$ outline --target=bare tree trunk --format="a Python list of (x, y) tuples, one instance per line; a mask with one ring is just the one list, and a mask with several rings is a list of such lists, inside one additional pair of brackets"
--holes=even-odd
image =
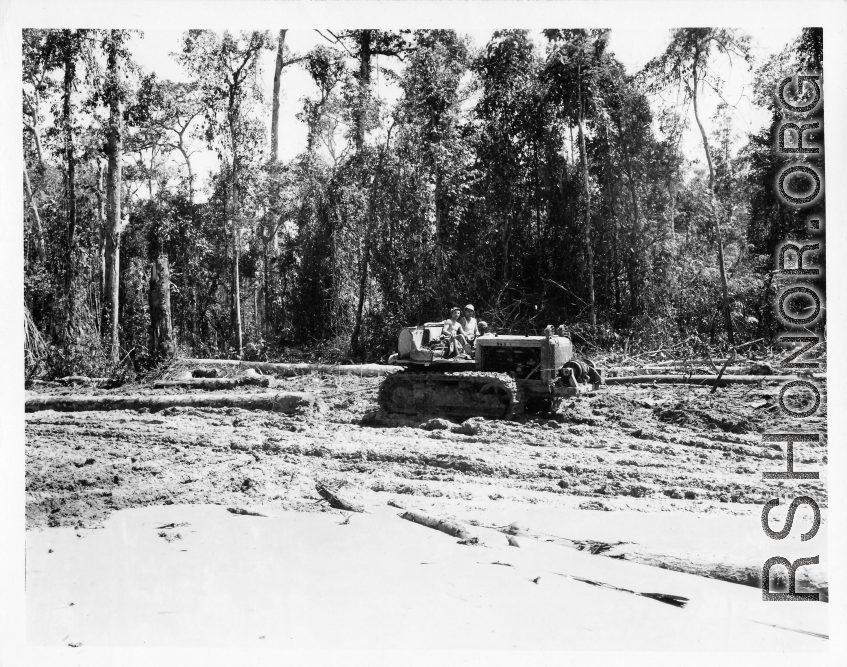
[(170, 298), (169, 262), (167, 254), (163, 249), (157, 247), (157, 252), (152, 262), (148, 297), (151, 327), (150, 344), (150, 355), (155, 360), (166, 359), (172, 356), (175, 351), (173, 337)]
[(366, 298), (368, 277), (368, 269), (371, 251), (375, 213), (374, 209), (376, 190), (381, 173), (384, 153), (380, 153), (379, 161), (370, 192), (366, 217), (365, 237), (362, 255), (356, 316), (353, 330), (351, 334), (351, 350), (354, 355), (359, 355), (361, 351), (359, 341), (363, 316), (364, 303)]
[(597, 322), (594, 283), (594, 260), (591, 233), (592, 228), (591, 221), (591, 198), (586, 148), (583, 124), (583, 104), (581, 90), (581, 67), (578, 76), (578, 131), (585, 195), (585, 222), (584, 233), (587, 261), (587, 275), (589, 297), (590, 319), (592, 326), (596, 326)]
[(33, 126), (25, 123), (24, 126), (33, 136), (36, 152), (38, 159), (39, 165), (43, 165), (43, 153), (37, 125), (35, 125), (37, 118), (35, 114), (33, 114)]
[(669, 214), (669, 225), (671, 236), (674, 241), (676, 240), (675, 227), (675, 212), (677, 193), (677, 184), (672, 177), (669, 182), (670, 207)]
[(351, 334), (351, 352), (357, 357), (361, 352), (359, 339), (362, 325), (364, 304), (367, 292), (368, 270), (371, 248), (371, 231), (373, 211), (373, 200), (374, 196), (372, 191), (369, 202), (367, 214), (364, 245), (362, 253), (361, 265), (358, 290), (358, 298), (356, 314), (353, 330)]
[(638, 270), (640, 259), (638, 246), (641, 237), (640, 214), (639, 205), (632, 168), (626, 132), (618, 118), (617, 125), (621, 139), (628, 186), (632, 204), (633, 218), (630, 236), (630, 259), (628, 270), (630, 285), (630, 309), (632, 317), (635, 317), (638, 311), (638, 299), (640, 292), (638, 281)]
[[(285, 66), (284, 57), (284, 48), (287, 29), (281, 29), (279, 33), (273, 86), (271, 134), (272, 163), (278, 163), (279, 133), (279, 120), (281, 77), (282, 72)], [(263, 270), (263, 326), (258, 329), (264, 338), (264, 329), (267, 325), (269, 308), (269, 302), (268, 291), (270, 270), (268, 264), (270, 256), (276, 256), (277, 242), (277, 237), (279, 225), (275, 225), (268, 239), (262, 234), (264, 245)], [(310, 126), (309, 131), (309, 153), (312, 148), (312, 130)]]
[(443, 186), (443, 178), (440, 167), (435, 166), (436, 173), (434, 198), (435, 212), (435, 231), (436, 253), (436, 268), (439, 281), (441, 280), (444, 267), (443, 250)]
[(74, 275), (74, 250), (76, 242), (76, 207), (75, 184), (75, 170), (76, 162), (72, 115), (72, 94), (76, 81), (75, 72), (76, 64), (75, 59), (76, 55), (69, 43), (64, 54), (63, 103), (63, 122), (64, 146), (67, 174), (66, 192), (67, 200), (67, 230), (65, 263), (65, 294), (67, 301), (66, 323), (71, 326), (75, 319), (75, 309), (72, 291)]
[(721, 284), (723, 312), (729, 343), (735, 346), (734, 333), (729, 304), (728, 293), (722, 238), (720, 226), (720, 216), (718, 202), (715, 194), (714, 169), (710, 153), (708, 138), (699, 117), (697, 93), (698, 83), (697, 71), (695, 66), (693, 76), (692, 100), (695, 119), (699, 127), (709, 170), (709, 186), (714, 212), (714, 224), (717, 242), (718, 258), (718, 264)]
[(194, 176), (189, 154), (184, 148), (182, 136), (180, 133), (180, 142), (178, 147), (186, 163), (188, 173), (189, 193), (189, 202), (193, 204), (194, 191), (193, 184)]
[(110, 112), (107, 146), (108, 166), (106, 189), (107, 211), (106, 268), (104, 308), (105, 314), (103, 332), (108, 332), (109, 348), (109, 357), (113, 363), (117, 363), (119, 356), (119, 288), (121, 217), (122, 132), (122, 104), (119, 90), (121, 71), (120, 57), (118, 51), (117, 31), (112, 31), (109, 47), (108, 60), (109, 77), (112, 83), (112, 92), (109, 104)]
[(278, 162), (278, 137), (279, 119), (281, 74), (284, 66), (284, 47), (287, 30), (280, 30), (279, 34), (274, 76), (272, 110), (271, 137), (272, 162)]
[(98, 222), (99, 226), (98, 233), (98, 264), (99, 290), (98, 294), (100, 302), (100, 308), (102, 309), (105, 298), (106, 264), (106, 249), (107, 227), (104, 188), (104, 172), (102, 163), (98, 160), (98, 176), (96, 197), (97, 197)]
[(371, 71), (370, 61), (371, 57), (371, 30), (360, 30), (359, 94), (359, 99), (356, 115), (355, 142), (357, 151), (361, 152), (364, 146), (367, 126), (367, 112)]
[(33, 217), (37, 240), (36, 244), (38, 257), (42, 263), (46, 260), (46, 249), (43, 229), (37, 206), (33, 196), (27, 169), (25, 163), (23, 169), (24, 181), (27, 199), (27, 204), (31, 209)]
[(240, 209), (238, 199), (238, 189), (235, 174), (236, 165), (234, 159), (231, 189), (231, 209), (232, 213), (231, 228), (231, 239), (233, 251), (233, 262), (231, 292), (231, 314), (232, 342), (239, 358), (241, 358), (243, 350), (241, 312), (240, 287), (240, 269), (239, 265), (240, 255)]

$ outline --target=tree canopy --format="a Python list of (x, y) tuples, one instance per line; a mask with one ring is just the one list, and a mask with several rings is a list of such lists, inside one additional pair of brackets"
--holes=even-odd
[[(168, 81), (134, 63), (132, 46), (141, 34), (103, 30), (24, 30), (22, 85), (26, 265), (25, 300), (33, 322), (51, 344), (40, 373), (139, 371), (173, 354), (261, 358), (304, 356), (382, 360), (393, 351), (399, 328), (445, 318), (451, 306), (471, 302), (494, 330), (531, 333), (551, 324), (568, 324), (580, 345), (629, 351), (675, 345), (727, 345), (774, 336), (772, 252), (785, 237), (808, 235), (802, 213), (779, 204), (772, 182), (785, 159), (773, 150), (779, 111), (772, 95), (778, 82), (801, 67), (822, 70), (821, 33), (807, 29), (784, 51), (761, 63), (753, 60), (747, 35), (730, 29), (699, 28), (674, 30), (664, 50), (639, 72), (628, 72), (611, 50), (608, 30), (497, 30), (484, 45), (452, 30), (322, 32), (323, 42), (305, 54), (290, 53), (284, 31), (187, 31), (172, 55), (185, 73), (185, 81)], [(712, 117), (704, 117), (702, 99), (722, 99), (721, 62), (756, 70), (750, 98), (773, 114), (772, 125), (743, 138), (727, 103)], [(292, 159), (279, 160), (279, 101), (286, 73), (297, 67), (308, 73), (314, 89), (299, 101), (297, 117), (307, 128), (306, 148)], [(691, 111), (702, 143), (698, 159), (686, 156), (679, 145)], [(211, 148), (219, 161), (207, 180), (201, 179), (191, 158)], [(265, 51), (278, 55), (273, 89), (264, 90), (261, 65)], [(398, 93), (392, 102), (376, 93), (375, 78), (389, 80)], [(660, 91), (676, 91), (664, 104)]]

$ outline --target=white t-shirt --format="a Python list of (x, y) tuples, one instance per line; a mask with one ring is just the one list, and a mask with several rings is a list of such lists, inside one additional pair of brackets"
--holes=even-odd
[(450, 319), (448, 319), (443, 322), (443, 333), (450, 335), (455, 335), (461, 331), (461, 325), (457, 320), (455, 323)]
[(468, 335), (477, 336), (479, 335), (476, 318), (472, 316), (469, 319), (464, 316), (458, 320), (458, 324), (459, 323), (463, 332)]

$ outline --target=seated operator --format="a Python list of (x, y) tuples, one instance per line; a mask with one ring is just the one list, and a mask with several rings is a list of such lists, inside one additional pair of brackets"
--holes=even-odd
[(459, 320), (461, 310), (457, 307), (453, 307), (451, 310), (450, 318), (444, 321), (442, 330), (441, 339), (447, 343), (447, 358), (453, 357), (462, 352), (464, 345), (464, 341), (460, 339), (462, 329)]
[(464, 316), (459, 319), (460, 331), (458, 336), (461, 341), (466, 353), (470, 355), (474, 341), (480, 334), (475, 314), (475, 310), (473, 304), (467, 304), (464, 310)]

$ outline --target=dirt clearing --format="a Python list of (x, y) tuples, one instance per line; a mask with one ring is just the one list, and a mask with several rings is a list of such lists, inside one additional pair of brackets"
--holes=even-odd
[[(229, 408), (171, 408), (152, 414), (144, 410), (61, 413), (46, 411), (26, 415), (26, 526), (97, 528), (113, 510), (171, 504), (261, 505), (281, 511), (330, 512), (314, 487), (320, 481), (356, 500), (361, 493), (391, 494), (450, 503), (449, 513), (484, 523), (499, 504), (566, 510), (617, 511), (746, 517), (755, 532), (761, 505), (775, 497), (806, 492), (826, 508), (826, 440), (796, 447), (795, 470), (820, 470), (822, 479), (793, 482), (783, 492), (784, 481), (761, 479), (764, 471), (785, 469), (784, 443), (762, 443), (762, 431), (797, 431), (800, 425), (784, 419), (777, 406), (778, 386), (764, 380), (761, 385), (725, 387), (713, 395), (708, 388), (667, 386), (614, 387), (569, 402), (562, 414), (507, 421), (472, 419), (459, 424), (433, 416), (410, 419), (382, 414), (374, 403), (380, 378), (309, 376), (273, 381), (272, 388), (317, 393), (319, 403), (294, 415)], [(699, 573), (755, 585), (757, 562), (740, 563), (741, 574), (715, 572), (703, 554)], [(817, 589), (827, 591), (822, 571), (805, 568)], [(185, 390), (134, 387), (131, 393), (158, 395)], [(82, 394), (124, 395), (128, 390), (85, 389)], [(39, 388), (39, 393), (80, 393), (80, 389)], [(648, 547), (667, 556), (670, 545)], [(259, 387), (242, 387), (240, 392), (269, 391)], [(656, 564), (677, 569), (671, 561)], [(560, 530), (557, 536), (578, 537)]]

